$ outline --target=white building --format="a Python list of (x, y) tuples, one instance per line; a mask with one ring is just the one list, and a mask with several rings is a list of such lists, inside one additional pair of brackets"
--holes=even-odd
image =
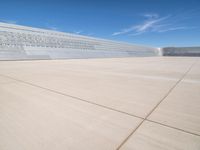
[(88, 58), (111, 57), (120, 57), (143, 56), (158, 56), (158, 49), (156, 48), (139, 45), (135, 45), (121, 42), (117, 42), (109, 40), (102, 39), (85, 36), (72, 34), (49, 30), (42, 29), (23, 26), (4, 23), (0, 23), (0, 60), (33, 59), (54, 59), (77, 58)]

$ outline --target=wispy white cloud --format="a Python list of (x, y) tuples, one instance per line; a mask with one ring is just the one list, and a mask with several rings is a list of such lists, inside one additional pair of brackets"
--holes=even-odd
[(132, 33), (131, 35), (139, 35), (146, 32), (147, 31), (151, 29), (153, 30), (155, 26), (159, 24), (163, 21), (167, 19), (169, 16), (159, 18), (159, 16), (155, 14), (145, 14), (144, 16), (147, 18), (142, 24), (134, 25), (128, 28), (124, 29), (122, 29), (122, 30), (118, 32), (115, 32), (111, 35), (119, 35), (123, 34)]
[(124, 29), (122, 29), (122, 30), (118, 32), (115, 32), (111, 35), (115, 35), (113, 36), (117, 35), (124, 34), (134, 31), (136, 28), (136, 26), (131, 26), (131, 27)]
[(180, 26), (178, 27), (173, 27), (165, 29), (158, 30), (158, 32), (165, 32), (172, 31), (179, 30), (192, 29), (196, 27), (190, 27)]
[(48, 29), (56, 31), (60, 31), (60, 28), (55, 25), (51, 23), (46, 22), (45, 24), (45, 28)]
[(159, 33), (171, 31), (182, 30), (191, 29), (195, 27), (189, 27), (177, 24), (177, 21), (175, 25), (173, 21), (173, 17), (172, 15), (168, 15), (163, 17), (160, 17), (158, 14), (154, 13), (149, 13), (147, 14), (146, 14), (141, 15), (145, 18), (143, 22), (139, 24), (131, 26), (131, 27), (120, 30), (122, 31), (114, 32), (112, 35), (114, 36), (126, 34), (128, 35), (135, 36), (143, 34), (149, 32), (157, 32)]
[(141, 15), (147, 18), (158, 18), (160, 16), (158, 14), (154, 13), (145, 13), (147, 14), (143, 14)]
[(1, 22), (12, 24), (17, 24), (17, 21), (15, 20), (8, 20), (0, 19)]
[(78, 34), (88, 36), (94, 36), (94, 33), (89, 32), (91, 33), (87, 33), (86, 31), (80, 30), (78, 30), (71, 33)]
[(46, 27), (48, 28), (48, 29), (56, 31), (60, 31), (59, 30), (58, 28), (53, 26)]
[(85, 34), (88, 36), (94, 36), (94, 33), (87, 33), (89, 34)]
[(76, 31), (75, 31), (72, 33), (79, 34), (83, 33), (84, 32), (80, 30)]

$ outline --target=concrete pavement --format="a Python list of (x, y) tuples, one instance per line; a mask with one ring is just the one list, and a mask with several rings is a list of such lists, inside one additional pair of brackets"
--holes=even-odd
[(146, 57), (144, 58), (125, 58), (91, 59), (58, 60), (16, 61), (0, 61), (0, 149), (3, 150), (40, 150), (83, 149), (106, 149), (110, 150), (119, 149), (138, 149), (142, 150), (167, 149), (200, 150), (200, 59), (191, 57)]

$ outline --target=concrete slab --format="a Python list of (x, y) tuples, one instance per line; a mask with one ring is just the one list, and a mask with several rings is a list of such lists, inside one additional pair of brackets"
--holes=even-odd
[(34, 84), (69, 95), (77, 97), (88, 101), (94, 103), (108, 107), (144, 118), (165, 95), (186, 71), (194, 61), (194, 58), (167, 58), (155, 57), (153, 58), (135, 58), (111, 59), (67, 60), (43, 61), (17, 62), (7, 62), (5, 66), (1, 64), (2, 73), (21, 80)]
[(198, 62), (191, 70), (182, 81), (182, 82), (177, 85), (177, 86), (163, 102), (157, 108), (148, 119), (152, 120), (184, 130), (190, 132), (200, 135), (200, 70), (200, 63)]
[(111, 150), (112, 149), (116, 149), (123, 140), (140, 123), (141, 119), (100, 107), (58, 94), (36, 87), (18, 82), (9, 84), (0, 85), (0, 150), (43, 150), (80, 149), (80, 150), (85, 149), (89, 150), (100, 149), (100, 150), (105, 149)]
[(200, 59), (197, 58), (197, 60), (196, 64), (192, 67), (190, 71), (186, 76), (184, 79), (184, 82), (197, 83), (199, 83), (200, 81)]
[[(35, 61), (0, 61), (0, 89), (0, 149), (7, 150), (30, 150), (35, 149), (39, 150), (79, 149), (102, 149), (115, 150), (120, 144), (122, 149), (182, 149), (200, 149), (199, 141), (200, 121), (199, 93), (200, 85), (200, 59), (189, 57), (151, 57), (149, 58), (129, 58), (74, 60), (57, 60)], [(179, 82), (175, 88), (171, 89), (182, 77), (188, 70), (194, 62), (198, 62), (191, 69), (189, 73)], [(154, 123), (147, 121), (141, 122), (152, 110), (152, 113), (148, 119), (151, 119)], [(165, 98), (160, 104), (158, 103)], [(137, 128), (140, 123), (142, 124)]]
[(145, 121), (140, 128), (136, 131), (134, 135), (132, 135), (130, 139), (125, 143), (121, 149), (122, 150), (164, 150), (162, 149), (169, 150), (199, 150), (200, 148), (200, 137), (190, 134), (186, 133), (167, 127), (157, 124), (151, 122)]
[(13, 83), (11, 82), (16, 82), (16, 80), (12, 80), (12, 79), (1, 76), (0, 77), (0, 86), (2, 84)]

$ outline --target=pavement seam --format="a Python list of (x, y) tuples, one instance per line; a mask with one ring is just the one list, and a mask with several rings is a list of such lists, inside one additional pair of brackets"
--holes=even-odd
[(68, 97), (84, 102), (100, 107), (108, 110), (120, 113), (134, 117), (141, 119), (145, 119), (142, 117), (138, 116), (122, 111), (121, 111), (117, 109), (112, 108), (107, 106), (92, 102), (81, 98), (70, 95), (60, 92), (54, 90), (39, 86), (40, 85), (33, 84), (22, 80), (16, 79), (12, 77), (5, 75), (0, 74), (0, 76), (6, 77), (17, 81), (20, 82), (21, 82), (30, 86), (36, 87), (41, 89), (46, 90), (50, 92), (51, 92), (61, 95)]
[[(155, 106), (147, 115), (135, 129), (127, 136), (117, 148), (116, 150), (120, 150), (121, 148), (129, 139), (137, 130), (144, 122), (144, 121), (148, 121), (148, 119), (147, 119), (154, 111), (166, 98), (173, 90), (184, 78), (192, 68), (197, 62), (198, 59), (194, 61), (186, 71), (180, 78), (169, 90), (164, 96)], [(170, 127), (174, 129), (176, 128), (174, 127), (168, 126)], [(195, 134), (188, 132), (185, 133), (189, 133), (195, 135)], [(179, 129), (179, 131), (185, 131), (180, 129)], [(160, 122), (159, 124), (161, 125)], [(198, 136), (200, 136), (199, 134)]]
[(102, 105), (88, 101), (80, 98), (69, 95), (56, 91), (46, 88), (40, 86), (27, 82), (17, 79), (14, 78), (9, 76), (0, 74), (0, 76), (1, 76), (15, 80), (16, 81), (13, 81), (5, 84), (10, 84), (14, 83), (14, 84), (18, 82), (23, 82), (21, 83), (28, 84), (30, 86), (32, 86), (43, 89), (43, 90), (47, 90), (47, 91), (55, 93), (61, 95), (68, 97), (70, 97), (77, 100), (88, 103), (94, 105), (95, 105), (102, 108), (102, 107), (106, 109), (110, 109), (109, 110), (124, 114), (128, 115), (132, 117), (135, 117), (141, 119), (145, 121), (145, 120), (151, 122), (161, 125), (174, 129), (179, 130), (186, 133), (192, 134), (198, 136), (200, 136), (199, 134), (194, 133), (178, 128), (177, 128), (173, 126), (168, 125), (155, 121), (148, 119), (146, 119), (142, 117), (138, 116), (125, 112), (115, 109), (113, 109), (113, 108)]
[(83, 99), (60, 92), (50, 89), (44, 87), (31, 83), (18, 79), (11, 77), (6, 75), (0, 74), (0, 76), (6, 77), (17, 81), (20, 82), (24, 83), (28, 85), (40, 88), (44, 90), (45, 90), (58, 94), (68, 97), (70, 97), (80, 101), (84, 102), (104, 108), (108, 110), (113, 111), (124, 114), (141, 119), (142, 119), (141, 123), (129, 134), (126, 138), (117, 148), (117, 150), (119, 150), (128, 140), (136, 131), (143, 123), (145, 121), (153, 122), (154, 123), (164, 126), (174, 129), (190, 134), (198, 136), (200, 136), (200, 135), (181, 129), (168, 125), (162, 124), (162, 123), (147, 119), (161, 103), (161, 102), (165, 100), (165, 99), (171, 92), (184, 78), (187, 74), (192, 68), (196, 63), (198, 61), (196, 60), (183, 75), (170, 89), (157, 105), (151, 110), (145, 118), (141, 117), (125, 112), (119, 110), (106, 106), (96, 103)]
[[(198, 136), (200, 136), (200, 135), (194, 133), (181, 129), (177, 128), (173, 126), (162, 124), (162, 123), (147, 119), (146, 117), (146, 119), (142, 117), (138, 116), (125, 112), (102, 105), (95, 103), (92, 102), (87, 100), (82, 99), (78, 97), (73, 96), (60, 92), (50, 89), (31, 83), (18, 79), (5, 75), (1, 74), (0, 75), (1, 76), (11, 79), (12, 79), (16, 81), (21, 82), (28, 85), (35, 87), (41, 88), (41, 89), (45, 90), (61, 95), (68, 97), (70, 97), (80, 101), (88, 103), (94, 105), (107, 109), (113, 111), (128, 115), (134, 117), (144, 120), (138, 125), (138, 127), (133, 130), (135, 130), (146, 120), (151, 122), (165, 126), (170, 128), (179, 130), (186, 133), (192, 134)], [(193, 65), (192, 65), (190, 69), (186, 73), (190, 71)], [(127, 137), (127, 138), (131, 136), (132, 134), (131, 135)], [(179, 81), (181, 79), (180, 77)], [(176, 84), (178, 82), (177, 80)], [(12, 82), (15, 83), (17, 82)]]
[(200, 138), (200, 135), (189, 131), (186, 131), (186, 130), (175, 127), (168, 125), (166, 125), (166, 124), (155, 121), (147, 119), (145, 120), (156, 124), (157, 124), (170, 128), (184, 132), (192, 135), (199, 136)]

